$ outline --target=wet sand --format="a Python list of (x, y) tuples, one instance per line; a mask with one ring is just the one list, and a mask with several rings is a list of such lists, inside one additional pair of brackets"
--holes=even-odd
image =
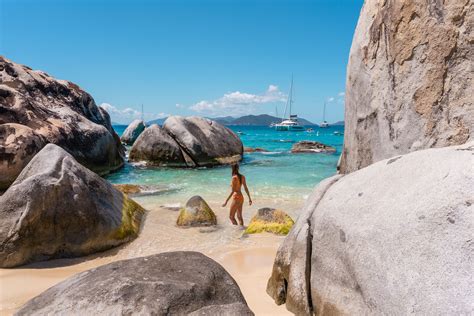
[[(272, 269), (274, 257), (283, 237), (270, 234), (263, 234), (244, 236), (240, 227), (232, 226), (227, 220), (228, 209), (220, 208), (216, 201), (209, 203), (218, 217), (218, 225), (214, 228), (192, 228), (184, 229), (174, 226), (178, 212), (156, 205), (157, 200), (146, 198), (137, 198), (138, 202), (142, 204), (148, 211), (139, 238), (123, 246), (101, 253), (81, 258), (53, 260), (29, 265), (20, 268), (10, 269), (0, 269), (0, 315), (11, 315), (28, 300), (61, 281), (79, 272), (111, 262), (124, 259), (149, 255), (168, 251), (189, 250), (202, 252), (217, 261), (232, 275), (239, 285), (251, 309), (258, 315), (291, 315), (283, 306), (277, 306), (266, 293), (265, 288)], [(244, 218), (247, 224), (258, 208), (270, 204), (263, 202), (259, 205), (255, 205), (245, 210)]]

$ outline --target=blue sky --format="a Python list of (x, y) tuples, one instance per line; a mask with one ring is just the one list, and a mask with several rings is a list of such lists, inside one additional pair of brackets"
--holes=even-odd
[(282, 111), (293, 72), (294, 82), (295, 113), (318, 123), (321, 119), (324, 100), (328, 101), (327, 121), (343, 120), (343, 94), (345, 83), (345, 72), (353, 34), (363, 0), (286, 0), (237, 1), (223, 0), (186, 1), (180, 0), (171, 1), (45, 0), (0, 0), (0, 54), (12, 60), (46, 72), (55, 77), (75, 82), (92, 95), (98, 105), (105, 103), (114, 121), (126, 123), (139, 115), (140, 104), (144, 104), (146, 118), (150, 119), (171, 114), (212, 116), (275, 113), (275, 105)]

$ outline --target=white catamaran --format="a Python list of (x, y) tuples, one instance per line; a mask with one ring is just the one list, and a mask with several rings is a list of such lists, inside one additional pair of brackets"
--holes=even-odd
[[(290, 90), (288, 97), (287, 102), (285, 106), (285, 111), (281, 122), (274, 125), (277, 131), (303, 131), (305, 130), (303, 126), (299, 125), (297, 115), (292, 115), (291, 113), (293, 100), (292, 99), (293, 80), (293, 76), (292, 75)], [(289, 108), (289, 117), (285, 118), (287, 112), (288, 106)]]
[(329, 126), (328, 122), (325, 119), (326, 106), (326, 102), (324, 102), (323, 115), (323, 120), (319, 125), (320, 128), (328, 128)]

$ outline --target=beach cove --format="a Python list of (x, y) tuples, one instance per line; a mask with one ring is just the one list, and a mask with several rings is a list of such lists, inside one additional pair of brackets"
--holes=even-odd
[[(130, 183), (149, 186), (152, 190), (149, 195), (132, 197), (147, 210), (138, 238), (122, 246), (103, 252), (80, 258), (54, 260), (31, 264), (15, 269), (0, 269), (2, 284), (0, 295), (0, 313), (5, 316), (14, 313), (22, 304), (50, 287), (75, 274), (110, 262), (170, 251), (199, 251), (220, 263), (236, 280), (251, 309), (258, 315), (289, 315), (284, 306), (277, 306), (266, 293), (266, 284), (271, 272), (276, 251), (285, 237), (267, 233), (243, 236), (243, 229), (231, 225), (228, 219), (228, 208), (220, 207), (229, 191), (230, 167), (187, 169), (159, 168), (145, 168), (139, 164), (126, 164), (122, 169), (105, 177), (114, 184)], [(313, 133), (303, 132), (299, 133), (277, 132), (267, 127), (230, 126), (232, 130), (239, 133), (245, 147), (264, 148), (267, 152), (245, 153), (241, 168), (242, 173), (246, 175), (254, 202), (252, 206), (244, 205), (244, 220), (246, 225), (259, 208), (270, 207), (282, 209), (295, 219), (315, 184), (336, 172), (337, 161), (342, 144), (342, 137), (334, 135), (334, 131), (343, 131), (342, 126), (317, 130)], [(217, 227), (181, 228), (176, 226), (177, 211), (192, 195), (200, 195), (206, 200), (217, 215), (218, 223)], [(337, 147), (337, 154), (294, 154), (290, 152), (292, 145), (301, 140), (315, 140)], [(121, 135), (124, 129), (115, 125), (116, 132)]]

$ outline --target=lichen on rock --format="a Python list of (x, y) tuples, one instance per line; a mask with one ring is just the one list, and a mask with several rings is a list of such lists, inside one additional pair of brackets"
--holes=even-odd
[(125, 194), (136, 194), (141, 192), (141, 188), (140, 185), (132, 184), (114, 184), (114, 187), (118, 190)]
[(133, 239), (137, 237), (140, 230), (141, 221), (145, 211), (140, 205), (125, 195), (123, 198), (122, 219), (121, 224), (116, 231), (112, 233), (113, 238), (118, 240), (122, 240), (128, 237)]
[(215, 214), (203, 198), (199, 196), (194, 196), (189, 199), (184, 208), (181, 209), (177, 220), (177, 225), (182, 227), (185, 226), (191, 227), (200, 226), (209, 226), (217, 224), (217, 218)]
[(32, 159), (5, 193), (0, 196), (0, 215), (2, 219), (0, 226), (0, 267), (13, 267), (33, 262), (57, 258), (82, 256), (105, 250), (137, 238), (144, 209), (105, 180), (80, 164), (65, 150), (53, 144), (48, 144)]
[(251, 220), (248, 226), (245, 231), (246, 234), (252, 234), (266, 232), (272, 233), (280, 235), (287, 235), (291, 229), (294, 223), (293, 219), (287, 214), (281, 210), (269, 208), (260, 208), (257, 213)]

